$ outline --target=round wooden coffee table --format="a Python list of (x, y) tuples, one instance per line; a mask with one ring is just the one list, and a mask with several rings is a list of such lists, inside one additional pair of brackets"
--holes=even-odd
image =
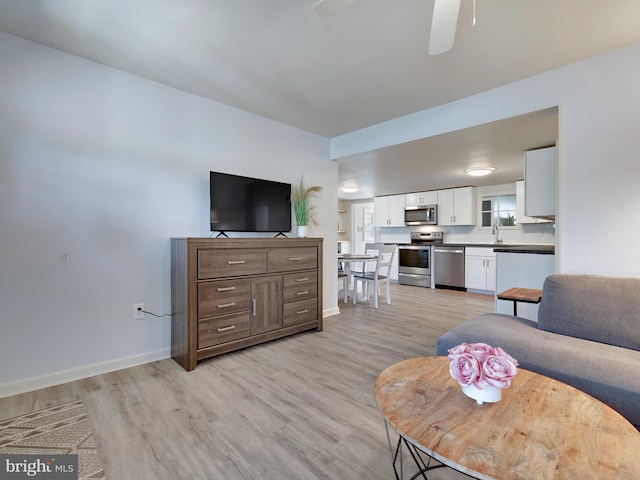
[(406, 446), (422, 471), (432, 468), (414, 458), (420, 451), (456, 470), (478, 479), (521, 480), (571, 479), (618, 480), (640, 478), (640, 433), (625, 419), (611, 408), (583, 392), (553, 379), (519, 368), (510, 388), (504, 390), (501, 402), (480, 405), (463, 394), (457, 382), (450, 377), (448, 357), (420, 357), (399, 362), (385, 369), (376, 380), (374, 393), (377, 404), (387, 423), (400, 435), (394, 459), (393, 446), (389, 437), (396, 477), (400, 479), (395, 461), (402, 458), (402, 443)]

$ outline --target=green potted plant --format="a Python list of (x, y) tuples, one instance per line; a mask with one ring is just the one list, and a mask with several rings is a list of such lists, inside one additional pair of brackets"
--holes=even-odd
[(304, 239), (307, 235), (307, 227), (311, 224), (318, 227), (318, 222), (316, 218), (316, 209), (312, 202), (312, 198), (317, 197), (322, 188), (319, 186), (306, 186), (302, 175), (297, 183), (292, 185), (291, 196), (292, 204), (296, 220), (297, 230), (297, 236)]

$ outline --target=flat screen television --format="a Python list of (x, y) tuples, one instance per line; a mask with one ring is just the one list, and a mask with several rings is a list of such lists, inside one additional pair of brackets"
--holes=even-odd
[(291, 184), (210, 171), (210, 225), (211, 231), (228, 232), (289, 232), (291, 228)]

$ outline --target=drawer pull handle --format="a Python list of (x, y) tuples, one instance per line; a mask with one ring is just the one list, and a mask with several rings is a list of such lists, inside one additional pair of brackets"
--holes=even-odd
[(227, 263), (229, 265), (238, 265), (247, 263), (245, 261), (245, 260), (228, 260)]
[(309, 280), (309, 277), (304, 277), (302, 278), (298, 278), (294, 281), (299, 282), (304, 282)]
[(223, 308), (227, 308), (235, 306), (236, 304), (235, 302), (231, 302), (229, 303), (223, 304), (219, 304), (218, 303), (217, 308), (221, 309)]
[(298, 315), (308, 313), (309, 311), (308, 309), (304, 309), (302, 310), (296, 311), (296, 315), (297, 313)]
[(224, 292), (233, 291), (237, 288), (235, 286), (232, 286), (228, 287), (217, 287), (217, 291), (220, 292)]
[(217, 331), (220, 333), (227, 331), (233, 330), (237, 327), (234, 325), (229, 325), (231, 326), (217, 328)]
[(291, 261), (298, 261), (302, 260), (302, 257), (289, 257), (288, 260)]
[(296, 292), (295, 294), (296, 296), (300, 296), (309, 294), (309, 291), (305, 290), (305, 291)]

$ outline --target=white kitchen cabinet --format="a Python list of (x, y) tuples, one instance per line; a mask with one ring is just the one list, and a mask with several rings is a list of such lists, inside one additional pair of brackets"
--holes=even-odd
[(475, 225), (476, 209), (476, 187), (462, 187), (437, 191), (438, 219), (438, 225), (444, 226), (453, 225)]
[(524, 224), (550, 223), (552, 221), (548, 219), (532, 217), (525, 215), (525, 181), (516, 181), (516, 215), (517, 223), (521, 225)]
[(405, 206), (410, 207), (414, 206), (435, 205), (438, 203), (438, 195), (437, 191), (429, 191), (425, 192), (421, 192), (411, 193), (406, 194), (405, 199)]
[(375, 227), (404, 227), (405, 194), (393, 195), (374, 198), (374, 217)]
[(438, 218), (438, 225), (444, 226), (445, 225), (454, 225), (454, 189), (450, 189), (446, 190), (438, 190), (438, 210), (437, 214)]
[(493, 294), (496, 288), (496, 255), (492, 248), (470, 247), (465, 248), (465, 286), (468, 290), (481, 291)]
[(545, 217), (549, 219), (555, 219), (556, 189), (556, 177), (557, 151), (556, 147), (549, 147), (525, 152), (525, 215), (532, 217)]

